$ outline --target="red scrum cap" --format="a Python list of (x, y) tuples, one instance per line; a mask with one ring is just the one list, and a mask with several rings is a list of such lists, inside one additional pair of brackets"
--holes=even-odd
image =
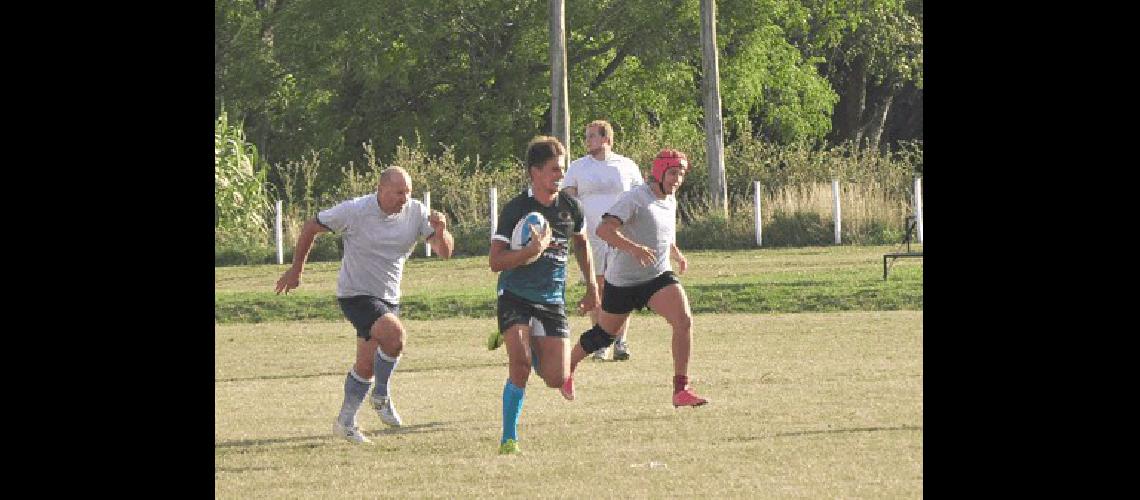
[(659, 182), (663, 181), (664, 174), (670, 168), (679, 166), (685, 173), (689, 168), (689, 163), (686, 155), (682, 152), (669, 148), (660, 151), (653, 161), (652, 166), (651, 173), (655, 180)]

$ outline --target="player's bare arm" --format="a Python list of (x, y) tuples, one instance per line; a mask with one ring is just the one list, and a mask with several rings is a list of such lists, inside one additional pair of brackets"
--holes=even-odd
[(576, 260), (581, 271), (586, 284), (586, 290), (578, 305), (579, 314), (583, 314), (597, 307), (599, 303), (597, 285), (592, 262), (592, 254), (587, 236), (583, 233), (573, 234), (572, 239)]
[(450, 258), (454, 249), (454, 239), (452, 235), (448, 230), (448, 225), (446, 215), (441, 212), (433, 209), (429, 218), (429, 225), (433, 228), (434, 232), (432, 236), (427, 240), (434, 252), (444, 259)]
[(604, 241), (616, 249), (628, 253), (636, 259), (643, 266), (648, 266), (653, 264), (656, 260), (656, 254), (653, 249), (637, 243), (625, 237), (619, 230), (622, 224), (618, 218), (608, 214), (602, 217), (602, 221), (595, 233)]
[(284, 272), (277, 282), (275, 289), (277, 294), (284, 293), (288, 294), (290, 290), (297, 288), (300, 284), (302, 272), (314, 241), (318, 234), (329, 231), (313, 218), (306, 221), (298, 238), (294, 253), (292, 266)]
[(675, 242), (671, 246), (671, 254), (673, 259), (677, 262), (678, 268), (678, 274), (684, 274), (688, 267), (687, 260)]
[(493, 240), (490, 247), (489, 264), (493, 272), (498, 272), (533, 263), (538, 259), (551, 240), (552, 232), (548, 225), (543, 229), (530, 224), (530, 229), (534, 236), (526, 246), (517, 250), (511, 250), (508, 243), (498, 240)]

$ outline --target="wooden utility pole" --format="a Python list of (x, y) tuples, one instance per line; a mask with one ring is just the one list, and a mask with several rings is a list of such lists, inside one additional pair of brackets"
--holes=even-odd
[(550, 0), (549, 5), (550, 13), (549, 17), (550, 33), (549, 53), (551, 64), (552, 83), (551, 124), (552, 135), (560, 140), (567, 150), (563, 167), (568, 169), (568, 163), (571, 156), (569, 138), (569, 116), (567, 90), (567, 76), (566, 71), (567, 63), (565, 37), (565, 19), (564, 0)]
[(727, 217), (727, 188), (725, 178), (723, 147), (723, 126), (721, 112), (721, 100), (719, 90), (719, 69), (716, 39), (716, 13), (714, 0), (700, 0), (702, 60), (703, 76), (702, 83), (703, 89), (707, 158), (709, 170), (709, 188), (714, 205)]

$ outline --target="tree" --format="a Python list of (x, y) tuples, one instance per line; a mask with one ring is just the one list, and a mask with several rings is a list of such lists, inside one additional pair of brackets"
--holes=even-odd
[(918, 111), (921, 106), (923, 43), (921, 0), (810, 0), (804, 3), (812, 16), (806, 25), (794, 37), (803, 41), (809, 54), (822, 57), (825, 73), (841, 97), (835, 109), (833, 130), (829, 137), (834, 143), (849, 140), (874, 146), (882, 144), (883, 132), (895, 99), (904, 88), (917, 88)]
[[(224, 107), (240, 123), (266, 163), (282, 163), (318, 151), (323, 163), (317, 175), (317, 191), (338, 183), (348, 161), (365, 162), (363, 144), (371, 141), (381, 161), (393, 159), (400, 138), (423, 144), (431, 155), (450, 147), (457, 158), (478, 156), (484, 164), (508, 165), (521, 156), (529, 138), (551, 130), (548, 0), (325, 0), (255, 1), (215, 0), (215, 73), (216, 113)], [(665, 137), (703, 137), (699, 3), (688, 0), (600, 0), (566, 3), (567, 70), (572, 141), (589, 120), (609, 119), (620, 132), (652, 125)], [(789, 0), (721, 0), (717, 1), (722, 103), (727, 142), (745, 130), (777, 143), (822, 138), (830, 131), (836, 95), (818, 68), (821, 58), (805, 57), (806, 43), (814, 15), (800, 3)]]

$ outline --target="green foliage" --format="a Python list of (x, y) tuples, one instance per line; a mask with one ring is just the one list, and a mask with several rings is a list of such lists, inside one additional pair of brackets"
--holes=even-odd
[(264, 264), (274, 262), (275, 250), (263, 241), (256, 241), (241, 233), (215, 229), (214, 244), (215, 266), (234, 266)]
[[(923, 2), (919, 0), (810, 0), (802, 3), (809, 15), (790, 29), (788, 39), (801, 48), (806, 57), (820, 61), (820, 70), (840, 96), (833, 113), (834, 129), (829, 139), (835, 142), (848, 140), (865, 141), (876, 147), (883, 138), (884, 128), (891, 129), (896, 116), (908, 131), (902, 131), (901, 137), (891, 139), (888, 144), (921, 137), (921, 115), (923, 79)], [(918, 107), (917, 124), (911, 120), (914, 107)], [(899, 109), (912, 109), (901, 116)]]
[(676, 237), (678, 246), (684, 251), (702, 249), (749, 249), (755, 247), (755, 237), (753, 221), (753, 217), (738, 213), (726, 219), (723, 214), (713, 210), (701, 210), (687, 223), (679, 226)]
[(923, 84), (923, 1), (911, 0), (809, 0), (802, 3), (811, 15), (792, 32), (792, 39), (803, 40), (810, 55), (824, 57), (829, 65), (840, 67), (858, 62), (867, 66), (871, 83), (913, 81), (921, 89)]
[[(725, 150), (730, 218), (727, 222), (712, 208), (708, 193), (703, 137), (684, 126), (640, 127), (617, 135), (617, 152), (632, 158), (647, 177), (651, 160), (664, 144), (686, 151), (694, 166), (680, 191), (678, 238), (683, 248), (751, 248), (755, 241), (753, 219), (753, 181), (760, 181), (766, 197), (789, 193), (799, 196), (814, 184), (839, 179), (843, 184), (870, 189), (865, 202), (878, 210), (859, 221), (852, 219), (853, 211), (846, 207), (842, 240), (846, 244), (880, 244), (901, 241), (902, 217), (893, 213), (909, 203), (914, 173), (921, 173), (922, 143), (908, 143), (895, 152), (857, 148), (851, 143), (816, 150), (803, 143), (778, 145), (748, 135)], [(411, 144), (401, 141), (392, 163), (381, 161), (370, 143), (364, 145), (365, 163), (359, 168), (352, 164), (342, 168), (341, 182), (318, 193), (314, 173), (327, 161), (315, 153), (297, 162), (273, 165), (274, 174), (285, 181), (279, 197), (285, 201), (284, 232), (286, 260), (290, 261), (297, 233), (305, 220), (341, 201), (375, 191), (379, 172), (395, 164), (410, 171), (413, 181), (413, 197), (422, 200), (425, 189), (432, 192), (432, 207), (446, 213), (456, 244), (455, 255), (485, 255), (489, 248), (490, 218), (489, 187), (497, 187), (499, 208), (525, 186), (522, 164), (515, 160), (488, 165), (470, 157), (457, 158), (452, 147), (444, 147), (441, 154), (431, 154), (419, 140)], [(765, 207), (764, 246), (833, 245), (829, 208), (814, 212), (780, 214), (770, 221), (772, 206)], [(268, 243), (225, 246), (227, 258), (216, 258), (216, 265), (268, 262), (266, 255), (275, 256), (275, 251)], [(315, 242), (309, 262), (338, 261), (340, 257), (339, 235), (322, 234)]]
[[(486, 254), (489, 248), (490, 226), (489, 188), (493, 186), (498, 190), (498, 206), (501, 207), (525, 185), (522, 164), (486, 165), (470, 158), (457, 159), (453, 147), (444, 147), (441, 154), (430, 154), (422, 143), (408, 144), (402, 140), (397, 146), (397, 154), (390, 164), (378, 159), (371, 143), (364, 144), (365, 165), (359, 168), (352, 163), (342, 169), (341, 181), (319, 194), (315, 194), (315, 172), (320, 166), (320, 155), (314, 154), (300, 162), (292, 162), (275, 166), (276, 175), (284, 180), (283, 197), (286, 201), (283, 221), (286, 252), (291, 254), (299, 229), (305, 220), (312, 217), (319, 211), (348, 199), (375, 192), (380, 173), (388, 167), (398, 166), (407, 170), (412, 178), (412, 197), (423, 201), (425, 191), (431, 191), (431, 208), (442, 211), (448, 218), (450, 231), (455, 239), (455, 255)], [(340, 259), (341, 245), (338, 235), (323, 234), (316, 239), (309, 258), (310, 262)]]
[(229, 125), (227, 114), (223, 111), (215, 124), (215, 228), (227, 233), (240, 233), (255, 242), (264, 242), (269, 234), (265, 215), (269, 209), (269, 200), (264, 188), (265, 170), (258, 168), (257, 148), (245, 141), (244, 133), (240, 127)]
[[(432, 207), (445, 213), (451, 224), (462, 226), (485, 227), (489, 238), (490, 220), (490, 202), (488, 196), (490, 187), (497, 187), (500, 208), (526, 185), (522, 162), (507, 162), (489, 165), (468, 157), (457, 159), (454, 147), (444, 146), (438, 155), (429, 153), (426, 147), (418, 141), (411, 146), (402, 140), (397, 146), (395, 157), (390, 165), (405, 168), (413, 178), (413, 193), (421, 194), (417, 198), (421, 199), (424, 191), (430, 190)], [(483, 242), (485, 248), (489, 244), (488, 240)], [(375, 158), (375, 152), (369, 156)]]
[(744, 0), (723, 2), (718, 5), (718, 43), (725, 55), (721, 62), (721, 93), (725, 114), (726, 129), (757, 134), (771, 141), (785, 144), (797, 141), (822, 139), (831, 129), (831, 111), (839, 97), (815, 66), (821, 62), (819, 58), (805, 58), (800, 49), (791, 43), (786, 33), (800, 23), (807, 14), (794, 2)]
[(864, 245), (874, 245), (897, 244), (903, 241), (904, 233), (904, 229), (887, 223), (888, 222), (876, 219), (867, 222), (860, 227), (860, 230), (856, 230), (855, 226), (845, 224), (841, 229), (842, 240), (845, 244)]
[(549, 101), (549, 77), (543, 75), (546, 57), (545, 29), (546, 3), (477, 0), (408, 2), (386, 1), (290, 1), (277, 20), (275, 55), (297, 77), (300, 88), (324, 91), (330, 98), (315, 108), (319, 125), (339, 133), (343, 141), (333, 149), (331, 158), (341, 165), (359, 158), (357, 147), (370, 141), (389, 160), (401, 138), (424, 136), (432, 154), (443, 152), (436, 144), (451, 145), (464, 155), (504, 158), (517, 153), (528, 138), (540, 130), (541, 103)]
[[(251, 240), (225, 232), (215, 230), (214, 250), (215, 256), (214, 266), (218, 267), (255, 265), (276, 263), (276, 250), (275, 243), (271, 244)], [(339, 262), (343, 254), (343, 242), (341, 233), (321, 233), (315, 240), (311, 248), (307, 262)], [(283, 261), (286, 265), (292, 262), (296, 242), (283, 244)]]
[[(693, 211), (693, 218), (678, 227), (677, 242), (682, 251), (705, 249), (755, 249), (755, 233), (754, 216), (750, 207), (736, 207), (728, 220), (716, 210), (706, 206)], [(762, 229), (762, 242), (764, 248), (827, 246), (834, 244), (834, 223), (817, 212), (805, 211), (788, 212), (780, 210), (766, 217)], [(873, 245), (896, 244), (902, 241), (903, 231), (894, 221), (872, 219), (855, 224), (845, 220), (842, 230), (842, 242), (846, 245)]]
[(793, 213), (777, 212), (773, 214), (772, 221), (763, 228), (762, 236), (764, 245), (776, 247), (786, 246), (797, 247), (826, 245), (834, 243), (834, 225), (829, 223), (825, 224), (820, 214), (812, 212), (797, 212)]
[[(391, 162), (401, 141), (416, 139), (428, 154), (478, 158), (493, 169), (509, 168), (533, 135), (548, 132), (550, 105), (547, 2), (536, 0), (435, 0), (419, 2), (361, 0), (265, 2), (260, 10), (251, 3), (215, 0), (215, 107), (224, 105), (242, 120), (270, 164), (297, 162), (307, 155), (321, 155), (313, 180), (315, 192), (324, 193), (342, 183), (345, 165), (365, 163), (360, 147), (368, 143), (380, 160)], [(703, 136), (699, 3), (679, 0), (602, 0), (595, 2), (569, 2), (566, 7), (572, 157), (581, 154), (581, 130), (591, 119), (606, 118), (624, 135), (643, 127), (676, 129), (686, 136)], [(799, 33), (812, 14), (798, 3), (787, 0), (739, 0), (718, 2), (718, 36), (725, 121), (731, 134), (744, 129), (779, 143), (818, 139), (828, 132), (835, 93), (792, 34)], [(284, 180), (271, 175), (269, 179), (281, 188)]]
[[(453, 234), (454, 242), (453, 256), (483, 256), (488, 255), (491, 235), (489, 222), (468, 224), (462, 225), (460, 224), (449, 226), (449, 231)], [(501, 207), (504, 202), (499, 202)]]

